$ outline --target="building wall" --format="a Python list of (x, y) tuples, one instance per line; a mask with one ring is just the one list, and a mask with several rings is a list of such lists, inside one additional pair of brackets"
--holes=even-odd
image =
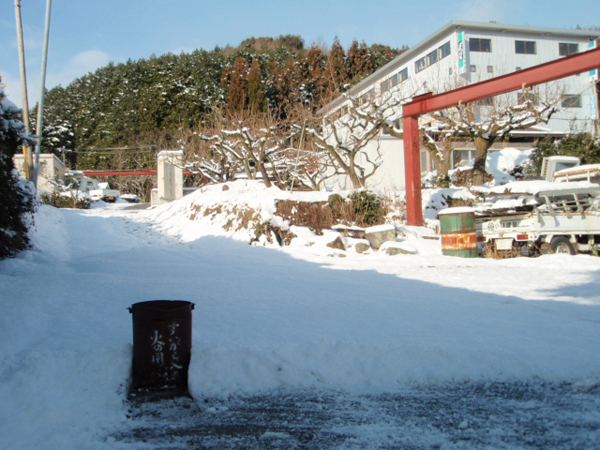
[[(37, 185), (39, 190), (52, 193), (56, 192), (56, 184), (64, 180), (65, 172), (65, 166), (59, 158), (52, 154), (39, 154), (39, 164), (38, 181)], [(17, 169), (23, 178), (25, 178), (24, 156), (22, 154), (18, 154), (13, 157)]]
[[(561, 58), (559, 43), (576, 45), (578, 52), (586, 51), (591, 45), (587, 32), (524, 27), (520, 30), (513, 29), (501, 30), (486, 27), (501, 28), (497, 25), (475, 24), (478, 26), (462, 26), (446, 27), (396, 59), (355, 87), (350, 94), (365, 100), (392, 98), (408, 99), (428, 92), (439, 93)], [(563, 94), (573, 95), (574, 104), (562, 103), (563, 109), (554, 115), (547, 125), (541, 124), (549, 132), (587, 131), (594, 133), (598, 115), (597, 97), (594, 85), (595, 81), (588, 72), (544, 85), (494, 98), (495, 105), (508, 104), (516, 105), (523, 102), (523, 95), (537, 94), (540, 99), (560, 99)], [(383, 135), (379, 140), (370, 144), (367, 151), (372, 157), (378, 150), (385, 157), (377, 173), (368, 184), (381, 189), (404, 189), (404, 166), (403, 141)], [(515, 41), (535, 42), (535, 54), (517, 53)], [(321, 111), (326, 116), (344, 107), (344, 103), (337, 100)], [(491, 51), (476, 51), (485, 49), (485, 42), (489, 38)], [(328, 185), (348, 186), (347, 180)], [(528, 43), (520, 48), (526, 52), (532, 49)], [(400, 118), (400, 110), (391, 120)], [(417, 70), (417, 61), (419, 66), (423, 70)]]

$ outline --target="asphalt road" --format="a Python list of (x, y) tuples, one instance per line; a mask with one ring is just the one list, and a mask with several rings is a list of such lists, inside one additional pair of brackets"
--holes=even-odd
[(121, 444), (131, 443), (149, 449), (435, 449), (600, 449), (600, 385), (591, 383), (551, 383), (532, 381), (504, 383), (459, 383), (450, 385), (414, 386), (395, 393), (372, 395), (358, 395), (327, 391), (281, 391), (263, 395), (192, 399), (188, 397), (167, 398), (160, 394), (144, 394), (130, 398), (128, 428), (110, 436)]

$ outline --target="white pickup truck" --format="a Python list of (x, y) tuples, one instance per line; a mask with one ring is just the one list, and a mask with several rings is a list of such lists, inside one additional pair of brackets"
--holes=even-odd
[(522, 181), (507, 184), (502, 186), (481, 190), (484, 201), (475, 208), (477, 234), (483, 256), (515, 256), (520, 255), (531, 256), (550, 253), (564, 253), (573, 254), (580, 252), (599, 254), (600, 250), (600, 185), (585, 181), (579, 182), (557, 183), (542, 181)]
[[(108, 183), (98, 183), (95, 179), (84, 177), (76, 177), (78, 178), (68, 180), (70, 181), (71, 188), (77, 188), (80, 192), (88, 194), (93, 201), (102, 200), (108, 202), (115, 202), (120, 195), (120, 190), (109, 189)], [(72, 185), (76, 183), (76, 186)]]

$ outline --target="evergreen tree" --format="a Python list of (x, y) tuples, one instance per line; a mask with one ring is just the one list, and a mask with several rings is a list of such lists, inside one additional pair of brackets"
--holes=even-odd
[(257, 58), (254, 58), (251, 65), (248, 77), (247, 89), (248, 93), (248, 106), (251, 112), (257, 113), (265, 111), (266, 101), (265, 93), (262, 84), (262, 78), (260, 65)]
[(326, 56), (318, 46), (313, 45), (307, 55), (307, 62), (306, 79), (307, 89), (316, 104), (327, 89), (327, 80), (325, 75), (326, 69)]
[(25, 134), (25, 128), (21, 120), (21, 112), (6, 97), (0, 84), (0, 259), (12, 256), (17, 252), (26, 249), (29, 243), (29, 239), (27, 234), (28, 222), (27, 216), (34, 212), (33, 193), (24, 189), (14, 171), (13, 157), (18, 151), (20, 146), (24, 144), (33, 145), (33, 140)]
[(349, 80), (346, 64), (346, 55), (337, 35), (330, 51), (326, 67), (327, 80), (329, 84), (329, 88), (341, 92), (346, 91)]
[(363, 42), (359, 45), (358, 41), (354, 40), (348, 51), (348, 75), (350, 79), (355, 82), (360, 80), (367, 76), (373, 72), (373, 66), (370, 51), (365, 42)]
[(231, 71), (228, 90), (227, 104), (230, 111), (241, 111), (245, 108), (247, 100), (247, 89), (249, 65), (246, 58), (239, 56), (237, 59)]
[[(356, 44), (356, 56), (347, 59), (339, 40), (335, 40), (329, 56), (315, 45), (306, 51), (301, 37), (287, 35), (276, 38), (251, 38), (238, 47), (215, 48), (211, 51), (198, 50), (187, 54), (175, 55), (171, 54), (118, 64), (110, 64), (76, 80), (66, 87), (58, 87), (49, 91), (46, 97), (45, 117), (52, 128), (69, 123), (74, 136), (73, 148), (80, 150), (95, 147), (118, 147), (134, 145), (139, 136), (161, 135), (170, 137), (183, 129), (191, 129), (201, 121), (211, 120), (214, 108), (226, 107), (233, 111), (249, 110), (259, 112), (270, 112), (280, 119), (288, 116), (290, 108), (301, 103), (309, 103), (314, 110), (332, 92), (340, 92), (394, 57), (397, 51), (377, 44), (369, 49), (371, 63), (366, 62), (366, 44)], [(108, 165), (104, 158), (82, 154), (95, 166)], [(64, 144), (68, 136), (60, 136), (56, 148), (68, 148), (72, 143)], [(57, 128), (46, 131), (45, 136), (55, 135)]]

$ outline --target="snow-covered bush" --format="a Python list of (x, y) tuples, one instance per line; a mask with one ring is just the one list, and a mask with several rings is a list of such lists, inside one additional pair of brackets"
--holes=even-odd
[(22, 144), (30, 139), (25, 133), (24, 125), (20, 119), (20, 110), (6, 98), (3, 88), (0, 86), (0, 259), (12, 256), (17, 252), (27, 248), (29, 242), (28, 237), (28, 226), (31, 222), (31, 214), (34, 208), (34, 198), (33, 190), (30, 184), (20, 179), (14, 165), (12, 158)]
[(50, 205), (59, 208), (89, 209), (92, 203), (91, 197), (85, 193), (67, 191), (69, 192), (51, 193), (45, 193), (41, 195), (42, 203)]

